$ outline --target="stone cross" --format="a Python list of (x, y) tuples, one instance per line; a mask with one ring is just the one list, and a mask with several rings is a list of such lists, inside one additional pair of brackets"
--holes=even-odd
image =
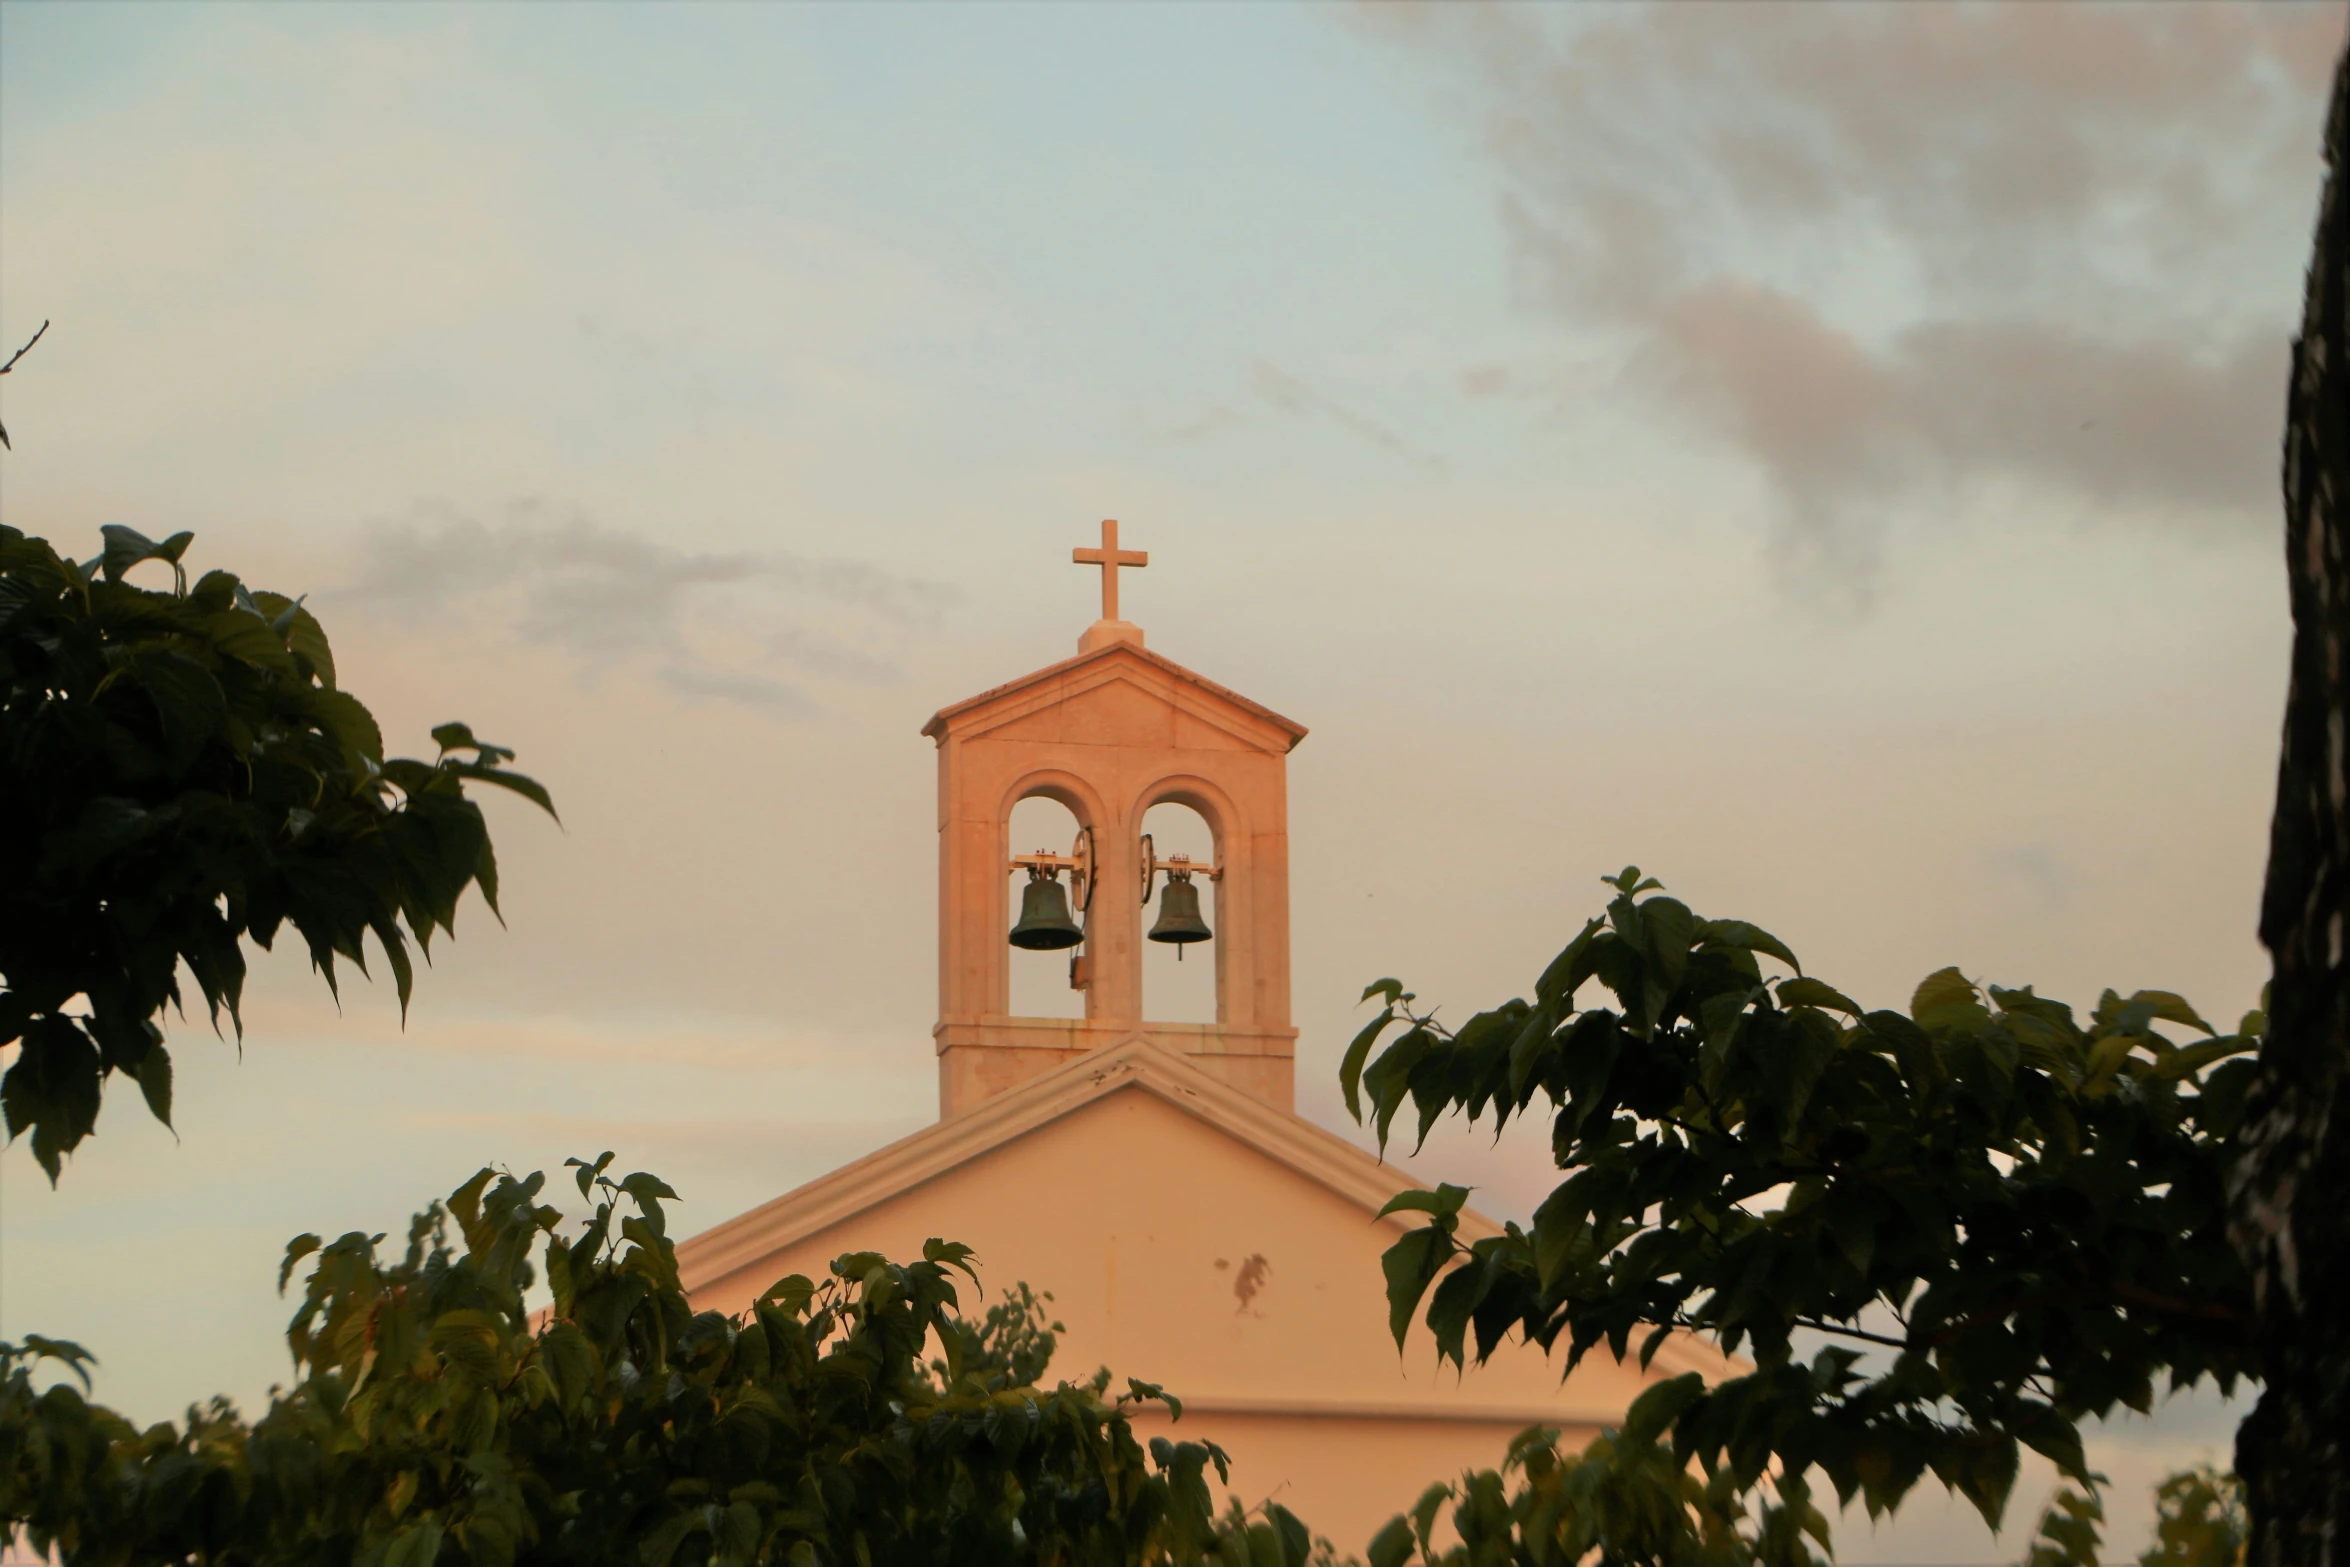
[(1115, 622), (1120, 621), (1117, 572), (1121, 566), (1144, 567), (1148, 562), (1147, 551), (1121, 551), (1118, 547), (1118, 522), (1106, 518), (1102, 523), (1102, 543), (1099, 549), (1078, 548), (1073, 550), (1073, 563), (1101, 566), (1102, 571), (1103, 621)]

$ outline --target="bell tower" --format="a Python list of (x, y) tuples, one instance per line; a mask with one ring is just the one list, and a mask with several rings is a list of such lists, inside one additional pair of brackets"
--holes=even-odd
[[(1142, 630), (1119, 616), (1118, 571), (1147, 564), (1147, 554), (1119, 549), (1116, 521), (1104, 521), (1100, 548), (1074, 550), (1073, 561), (1102, 569), (1102, 616), (1080, 637), (1078, 655), (939, 711), (923, 729), (939, 750), (940, 1016), (934, 1029), (944, 1119), (1094, 1050), (1142, 1037), (1281, 1110), (1293, 1109), (1295, 1028), (1290, 1025), (1286, 760), (1305, 728), (1145, 648)], [(1216, 884), (1215, 1023), (1164, 1023), (1142, 1017), (1143, 909), (1154, 891), (1195, 876)], [(1068, 920), (1049, 896), (1029, 900), (1046, 918), (1022, 933), (1028, 945), (1054, 946), (1073, 939), (1071, 981), (1085, 995), (1082, 1019), (1010, 1016), (1008, 885), (1013, 875), (1066, 888)], [(1215, 841), (1211, 862), (1197, 865), (1155, 857), (1140, 833), (1145, 811), (1172, 800), (1204, 818)], [(1068, 854), (1014, 856), (1008, 830), (1013, 806), (1035, 795), (1057, 800), (1077, 818), (1080, 835)]]

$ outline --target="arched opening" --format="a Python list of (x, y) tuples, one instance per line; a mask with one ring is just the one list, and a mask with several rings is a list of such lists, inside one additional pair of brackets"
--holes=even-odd
[[(1222, 939), (1219, 888), (1206, 874), (1194, 876), (1190, 885), (1198, 891), (1200, 909), (1215, 939), (1183, 946), (1147, 939), (1147, 934), (1162, 917), (1167, 879), (1163, 874), (1154, 880), (1150, 904), (1143, 909), (1142, 1014), (1148, 1021), (1174, 1023), (1212, 1023), (1217, 1021), (1218, 942)], [(1215, 863), (1216, 847), (1209, 823), (1189, 805), (1163, 800), (1145, 812), (1140, 830), (1151, 837), (1155, 857), (1161, 861), (1183, 853), (1204, 867)]]
[[(1085, 1015), (1084, 993), (1069, 986), (1070, 958), (1083, 948), (1049, 951), (1033, 951), (1010, 947), (1008, 1005), (1011, 1016), (1079, 1019)], [(1075, 841), (1079, 825), (1074, 814), (1061, 802), (1041, 795), (1018, 800), (1009, 815), (1008, 852), (1014, 855), (1042, 851), (1067, 856)], [(1006, 930), (1019, 921), (1027, 874), (1007, 873), (1005, 880), (1008, 907)], [(1086, 922), (1069, 873), (1063, 873), (1060, 884), (1068, 895), (1071, 914), (1081, 926)]]

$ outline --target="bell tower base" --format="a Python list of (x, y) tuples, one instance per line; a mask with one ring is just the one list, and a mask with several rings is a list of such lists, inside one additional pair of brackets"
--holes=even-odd
[(1055, 1070), (1088, 1053), (1141, 1037), (1182, 1058), (1197, 1069), (1282, 1110), (1294, 1111), (1294, 1028), (1247, 1028), (1216, 1024), (1136, 1023), (1110, 1020), (998, 1017), (943, 1022), (933, 1028), (940, 1068), (940, 1114), (948, 1119), (1027, 1081)]

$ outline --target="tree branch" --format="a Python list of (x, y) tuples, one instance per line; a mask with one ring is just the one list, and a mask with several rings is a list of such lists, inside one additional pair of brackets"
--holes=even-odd
[(6, 375), (15, 365), (45, 333), (49, 329), (50, 321), (45, 319), (41, 326), (29, 340), (4, 364), (0, 364), (0, 375)]
[(1913, 1347), (1907, 1339), (1888, 1336), (1856, 1328), (1831, 1323), (1815, 1318), (1797, 1317), (1792, 1320), (1796, 1326), (1894, 1348), (1908, 1349)]

